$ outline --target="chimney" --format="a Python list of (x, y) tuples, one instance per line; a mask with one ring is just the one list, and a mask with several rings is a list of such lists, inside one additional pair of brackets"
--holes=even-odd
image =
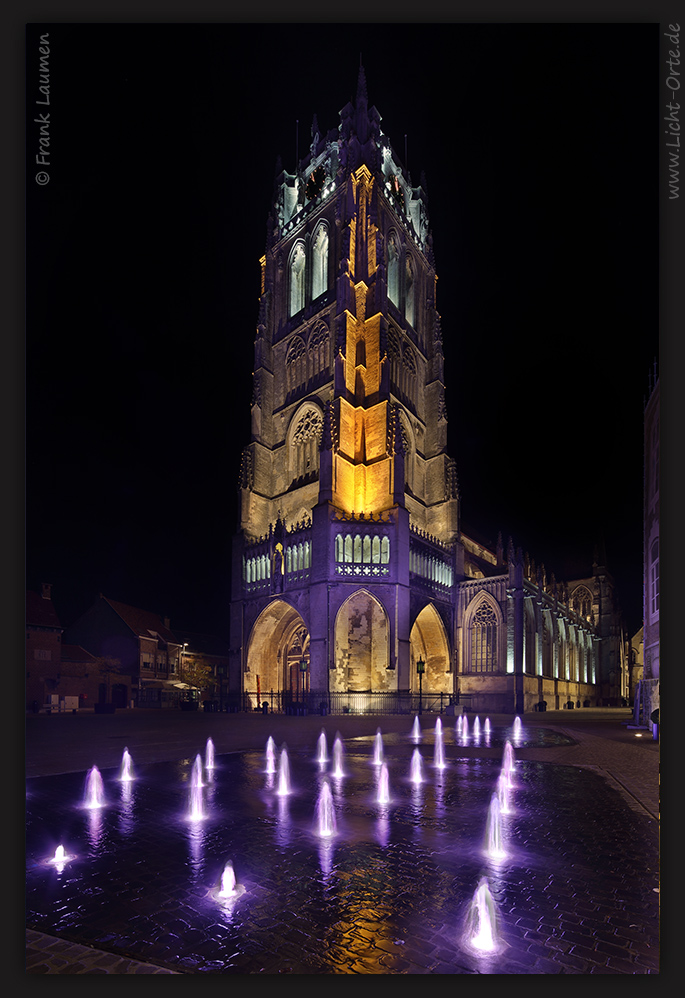
[(51, 592), (52, 584), (42, 583), (41, 586), (41, 592), (42, 598), (46, 599), (51, 600)]
[(169, 630), (170, 630), (170, 618), (166, 617), (163, 618), (165, 628)]

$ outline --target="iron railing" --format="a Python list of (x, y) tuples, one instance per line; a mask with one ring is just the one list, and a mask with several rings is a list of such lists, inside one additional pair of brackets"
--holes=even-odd
[(292, 715), (319, 714), (323, 715), (358, 714), (386, 715), (393, 714), (444, 713), (450, 705), (467, 707), (471, 700), (471, 694), (425, 693), (421, 694), (397, 691), (376, 691), (332, 692), (311, 690), (297, 697), (288, 691), (278, 691), (260, 692), (259, 704), (255, 693), (231, 694), (224, 697), (224, 710), (232, 711), (278, 713)]

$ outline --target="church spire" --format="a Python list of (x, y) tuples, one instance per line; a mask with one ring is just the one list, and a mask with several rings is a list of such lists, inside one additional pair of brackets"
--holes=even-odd
[(355, 102), (357, 111), (363, 110), (366, 111), (368, 107), (368, 98), (366, 76), (360, 57), (360, 64), (358, 78), (356, 98)]

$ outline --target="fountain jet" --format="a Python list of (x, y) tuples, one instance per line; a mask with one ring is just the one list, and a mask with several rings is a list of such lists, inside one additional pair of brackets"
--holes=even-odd
[(316, 807), (317, 834), (323, 838), (329, 838), (335, 835), (337, 830), (333, 801), (329, 781), (324, 778)]
[(124, 748), (119, 778), (123, 782), (127, 782), (133, 780), (132, 765), (132, 759), (130, 754), (128, 748)]
[(245, 892), (245, 887), (237, 883), (233, 866), (229, 859), (225, 865), (220, 881), (219, 887), (209, 892), (216, 900), (226, 902), (236, 898)]
[(514, 743), (518, 746), (520, 743), (522, 736), (522, 724), (520, 716), (516, 716), (513, 723), (513, 737)]
[(322, 729), (317, 744), (317, 761), (321, 767), (325, 766), (328, 761), (327, 743), (325, 730)]
[(378, 803), (385, 804), (390, 803), (389, 786), (388, 764), (382, 763), (380, 772), (377, 799)]
[(497, 786), (497, 791), (500, 807), (500, 813), (504, 814), (508, 814), (512, 813), (512, 809), (510, 801), (510, 791), (511, 789), (507, 774), (503, 768), (499, 775)]
[(280, 796), (287, 796), (291, 791), (288, 754), (285, 744), (280, 753), (278, 777), (278, 783), (277, 794)]
[(215, 750), (213, 741), (211, 737), (209, 737), (206, 742), (205, 759), (205, 767), (209, 772), (215, 768)]
[(513, 771), (515, 763), (513, 748), (511, 742), (507, 739), (505, 742), (503, 756), (503, 770), (510, 788), (514, 786)]
[(412, 756), (410, 774), (410, 778), (413, 783), (418, 784), (423, 783), (423, 762), (421, 754), (418, 748), (415, 748)]
[(197, 821), (205, 818), (202, 790), (204, 784), (202, 778), (202, 760), (199, 754), (196, 757), (191, 775), (189, 820)]
[(384, 752), (382, 736), (380, 727), (377, 730), (374, 742), (374, 748), (373, 765), (382, 765), (384, 757)]
[(418, 716), (418, 714), (415, 718), (413, 725), (411, 737), (414, 742), (418, 742), (422, 740), (422, 734)]
[(342, 741), (339, 735), (336, 735), (333, 747), (333, 771), (332, 775), (335, 777), (343, 777), (345, 774), (343, 768), (343, 746)]
[(276, 756), (276, 748), (274, 740), (271, 736), (267, 739), (266, 750), (266, 774), (274, 774), (276, 771), (276, 764), (275, 760)]
[(500, 809), (499, 798), (496, 793), (492, 795), (486, 826), (485, 843), (486, 852), (490, 859), (497, 862), (506, 858), (506, 852), (503, 845)]
[(56, 848), (54, 857), (47, 861), (50, 865), (54, 865), (58, 873), (62, 872), (67, 862), (71, 861), (74, 857), (66, 854), (66, 852), (62, 844)]
[(445, 764), (442, 725), (441, 719), (439, 717), (436, 719), (435, 732), (434, 763), (436, 768), (445, 768)]
[(465, 941), (467, 946), (480, 953), (496, 953), (501, 946), (501, 942), (498, 930), (498, 918), (496, 906), (488, 884), (487, 878), (482, 878), (475, 892), (467, 914), (465, 933)]
[(474, 722), (473, 731), (474, 740), (478, 741), (481, 736), (481, 728), (480, 721), (477, 715)]
[(103, 807), (106, 803), (104, 795), (104, 786), (102, 778), (97, 766), (93, 766), (87, 775), (84, 803), (85, 807), (91, 809), (97, 809)]

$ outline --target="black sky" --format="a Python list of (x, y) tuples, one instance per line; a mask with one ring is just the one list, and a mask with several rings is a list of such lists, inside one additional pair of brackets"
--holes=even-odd
[[(642, 598), (642, 415), (652, 365), (658, 354), (658, 260), (659, 28), (658, 24), (32, 25), (27, 35), (26, 575), (29, 589), (51, 581), (56, 610), (68, 626), (100, 593), (169, 616), (173, 627), (227, 634), (230, 545), (236, 522), (236, 487), (241, 447), (249, 442), (252, 354), (262, 253), (278, 154), (287, 170), (307, 151), (314, 112), (322, 132), (338, 126), (338, 112), (355, 94), (360, 54), (365, 66), (369, 96), (398, 155), (406, 160), (415, 185), (425, 170), (445, 348), (450, 451), (457, 460), (464, 528), (493, 543), (499, 530), (563, 579), (590, 574), (595, 543), (603, 538), (631, 634), (640, 626)], [(38, 35), (48, 31), (50, 48), (50, 183), (40, 188), (35, 182)]]

